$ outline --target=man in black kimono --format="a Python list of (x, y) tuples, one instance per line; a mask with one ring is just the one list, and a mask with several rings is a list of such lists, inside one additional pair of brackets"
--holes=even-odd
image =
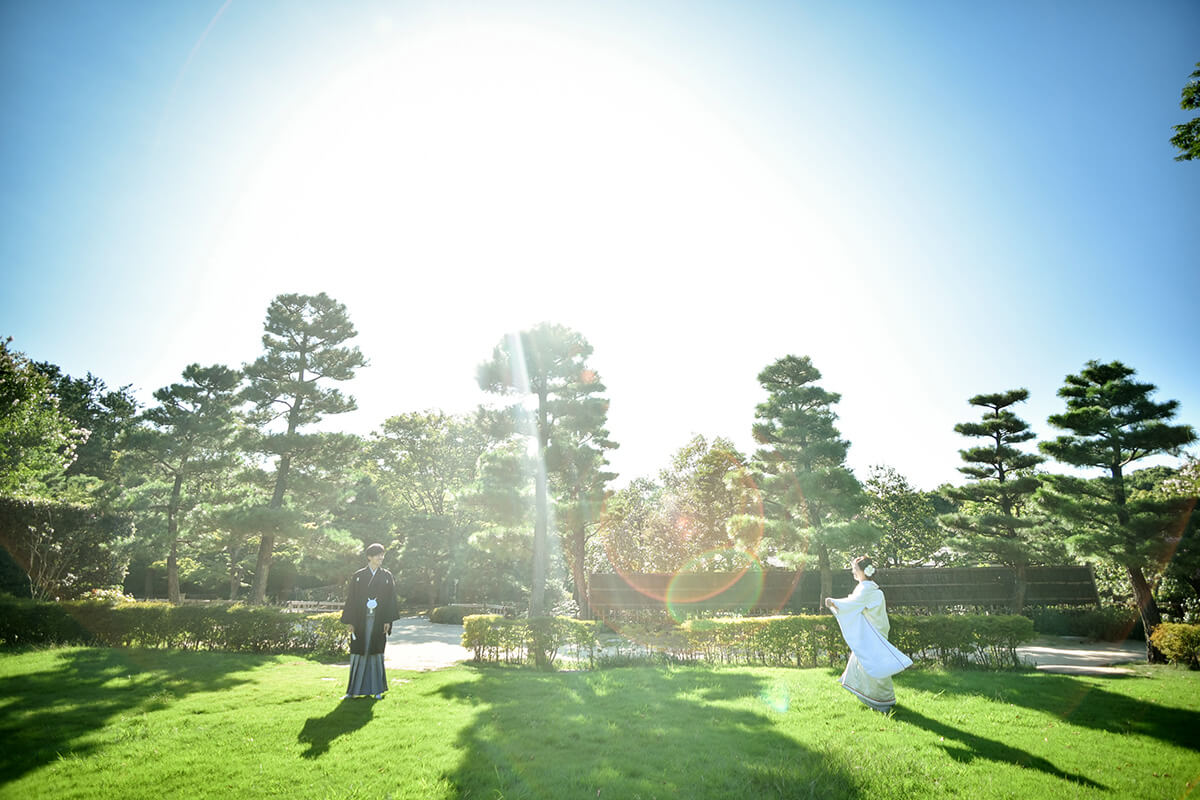
[(381, 544), (373, 543), (366, 548), (367, 566), (357, 572), (351, 577), (341, 619), (351, 630), (350, 650), (351, 654), (349, 683), (344, 699), (361, 696), (373, 696), (379, 700), (388, 689), (384, 669), (384, 650), (392, 623), (398, 616), (394, 579), (391, 573), (381, 566), (385, 551)]

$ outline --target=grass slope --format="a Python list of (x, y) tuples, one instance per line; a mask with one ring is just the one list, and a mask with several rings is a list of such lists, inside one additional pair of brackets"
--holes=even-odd
[(0, 796), (7, 798), (278, 797), (303, 798), (836, 798), (1011, 797), (1182, 798), (1200, 782), (1200, 674), (1172, 668), (1140, 667), (1135, 678), (1096, 678), (1027, 673), (909, 671), (896, 678), (899, 707), (890, 718), (867, 710), (836, 685), (836, 671), (759, 668), (635, 668), (560, 674), (465, 666), (433, 673), (391, 673), (392, 690), (384, 700), (340, 701), (347, 669), (289, 657), (73, 648), (0, 655)]

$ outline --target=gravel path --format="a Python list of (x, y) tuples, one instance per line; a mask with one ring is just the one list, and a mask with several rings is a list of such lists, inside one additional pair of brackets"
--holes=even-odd
[[(1145, 663), (1145, 646), (1143, 642), (1130, 641), (1118, 643), (1084, 641), (1081, 637), (1038, 637), (1020, 648), (1017, 653), (1040, 670), (1070, 674), (1093, 674), (1098, 675), (1131, 674), (1117, 664)], [(461, 645), (462, 626), (434, 624), (424, 617), (408, 617), (395, 621), (385, 651), (385, 663), (388, 669), (416, 671), (436, 670), (468, 660), (473, 653)]]

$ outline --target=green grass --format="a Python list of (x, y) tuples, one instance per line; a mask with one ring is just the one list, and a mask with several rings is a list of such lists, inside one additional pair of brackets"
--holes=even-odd
[(836, 684), (836, 671), (823, 669), (661, 667), (566, 673), (465, 666), (433, 673), (391, 673), (392, 691), (384, 700), (340, 701), (347, 669), (291, 657), (74, 648), (0, 655), (0, 798), (158, 798), (166, 797), (413, 798), (848, 798), (999, 797), (1200, 798), (1200, 673), (1165, 667), (1139, 667), (1134, 678), (1099, 678), (1030, 673), (908, 671), (896, 679), (899, 706), (892, 717), (869, 712)]

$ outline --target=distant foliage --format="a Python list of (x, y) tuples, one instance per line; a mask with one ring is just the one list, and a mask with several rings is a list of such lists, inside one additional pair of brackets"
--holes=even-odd
[(0, 496), (0, 542), (28, 577), (33, 597), (43, 599), (71, 599), (83, 596), (93, 589), (108, 589), (119, 586), (124, 578), (128, 560), (125, 549), (134, 532), (132, 517), (127, 514), (102, 511), (94, 507), (37, 499), (19, 499)]
[(1152, 634), (1152, 644), (1162, 652), (1171, 663), (1186, 665), (1193, 669), (1200, 669), (1200, 625), (1195, 625), (1176, 623), (1162, 623)]
[(1119, 642), (1128, 639), (1144, 639), (1144, 631), (1137, 609), (1127, 606), (1106, 605), (1099, 608), (1071, 608), (1049, 607), (1027, 609), (1026, 614), (1031, 616), (1036, 632), (1048, 635), (1077, 636), (1096, 641), (1108, 641)]

